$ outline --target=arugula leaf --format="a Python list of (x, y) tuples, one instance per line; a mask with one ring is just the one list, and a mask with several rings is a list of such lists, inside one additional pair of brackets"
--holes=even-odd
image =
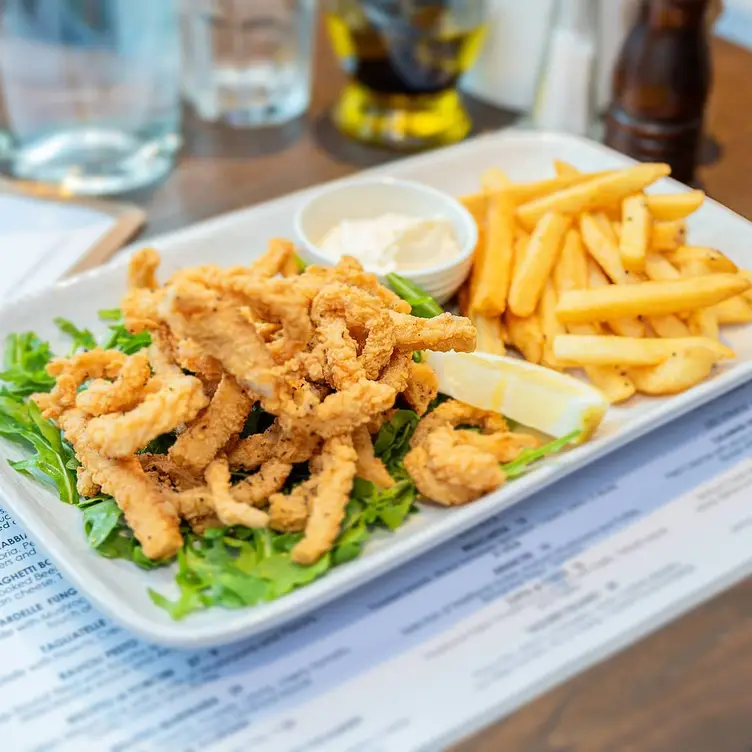
[(409, 444), (410, 440), (419, 420), (419, 416), (413, 410), (401, 409), (396, 411), (392, 418), (382, 426), (374, 444), (375, 455), (382, 460), (393, 475), (398, 468), (410, 448)]
[(578, 438), (582, 432), (579, 430), (575, 430), (566, 435), (534, 449), (524, 449), (517, 458), (511, 462), (501, 465), (501, 467), (509, 479), (518, 477), (523, 474), (528, 470), (530, 465), (550, 455), (561, 451)]
[(431, 318), (439, 315), (444, 312), (442, 308), (433, 297), (417, 285), (409, 280), (395, 273), (388, 273), (387, 278), (389, 285), (396, 294), (411, 305), (412, 311), (412, 315), (425, 318)]
[(167, 454), (170, 448), (177, 441), (177, 433), (173, 431), (159, 436), (153, 439), (142, 449), (137, 452), (137, 454)]
[(114, 308), (110, 309), (102, 309), (98, 311), (98, 318), (103, 321), (108, 321), (117, 322), (122, 319), (122, 311), (118, 308)]
[(31, 455), (19, 461), (9, 461), (10, 465), (20, 473), (41, 481), (56, 488), (61, 500), (69, 504), (75, 504), (78, 499), (75, 468), (77, 464), (73, 450), (62, 438), (60, 430), (51, 422), (43, 418), (36, 404), (32, 401), (25, 403), (18, 402), (6, 396), (0, 399), (0, 436), (25, 446), (33, 451)]
[(122, 516), (122, 512), (112, 497), (104, 495), (85, 500), (85, 505), (81, 506), (85, 533), (90, 547), (98, 549), (118, 526)]
[(54, 386), (55, 382), (54, 378), (48, 375), (45, 370), (47, 365), (53, 357), (48, 343), (39, 339), (32, 331), (24, 333), (12, 334), (6, 339), (4, 354), (4, 369), (0, 374), (0, 378), (5, 384), (2, 388), (4, 393), (18, 399), (22, 399), (36, 392), (47, 392)]
[(79, 350), (90, 350), (97, 347), (97, 343), (91, 331), (87, 329), (79, 329), (70, 321), (60, 317), (52, 319), (59, 329), (73, 340), (72, 347), (70, 353), (71, 355)]

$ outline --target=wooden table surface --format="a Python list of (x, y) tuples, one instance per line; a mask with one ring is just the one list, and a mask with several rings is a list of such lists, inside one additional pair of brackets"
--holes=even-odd
[[(721, 595), (615, 657), (574, 678), (454, 749), (459, 752), (752, 752), (752, 580)], [(152, 235), (394, 159), (396, 155), (368, 148), (342, 139), (327, 120), (327, 112), (343, 81), (324, 39), (319, 39), (313, 102), (307, 117), (278, 129), (266, 131), (234, 131), (201, 123), (186, 115), (186, 145), (176, 171), (158, 188), (130, 196), (148, 210), (147, 235)], [(715, 85), (709, 119), (709, 134), (716, 145), (706, 149), (709, 162), (699, 173), (709, 195), (752, 219), (752, 117), (745, 92), (752, 88), (752, 54), (725, 42), (714, 41)], [(511, 122), (508, 115), (480, 104), (471, 107), (479, 132), (497, 129)]]

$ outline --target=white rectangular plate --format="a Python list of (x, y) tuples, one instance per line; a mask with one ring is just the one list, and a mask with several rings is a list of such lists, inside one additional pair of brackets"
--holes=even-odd
[[(324, 578), (277, 601), (240, 611), (213, 609), (176, 623), (148, 599), (148, 586), (172, 597), (176, 593), (170, 568), (146, 572), (127, 562), (102, 559), (86, 546), (80, 512), (59, 502), (53, 492), (13, 471), (5, 462), (0, 463), (0, 491), (11, 512), (49, 553), (66, 577), (111, 618), (148, 640), (183, 647), (220, 644), (246, 637), (309, 611), (442, 543), (579, 468), (740, 384), (752, 376), (752, 329), (734, 326), (723, 331), (728, 343), (737, 350), (738, 360), (725, 365), (709, 381), (679, 396), (657, 399), (635, 398), (627, 407), (612, 409), (596, 438), (588, 444), (546, 461), (529, 475), (515, 481), (475, 503), (462, 508), (444, 509), (425, 507), (395, 534), (374, 539), (360, 558), (336, 569)], [(551, 175), (552, 159), (564, 159), (589, 172), (628, 165), (632, 161), (598, 144), (569, 136), (509, 131), (476, 139), (455, 147), (401, 161), (369, 172), (421, 181), (457, 195), (476, 190), (481, 172), (490, 165), (501, 166), (514, 180), (529, 181)], [(270, 236), (292, 237), (292, 216), (309, 190), (172, 233), (151, 241), (164, 255), (163, 273), (202, 263), (232, 264), (247, 263), (263, 251)], [(62, 283), (37, 295), (17, 300), (0, 312), (0, 339), (12, 332), (34, 330), (62, 350), (64, 346), (50, 320), (59, 315), (96, 330), (102, 328), (95, 315), (98, 309), (116, 306), (125, 286), (125, 257), (116, 262)], [(752, 247), (752, 224), (715, 202), (707, 201), (688, 223), (692, 244), (717, 246), (743, 266)], [(678, 192), (687, 188), (669, 179), (656, 186), (657, 192)], [(12, 445), (2, 442), (0, 452), (7, 457), (19, 457)]]

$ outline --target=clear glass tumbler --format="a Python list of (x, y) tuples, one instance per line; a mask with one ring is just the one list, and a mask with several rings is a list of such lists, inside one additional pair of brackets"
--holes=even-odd
[(177, 9), (174, 0), (4, 0), (0, 5), (0, 81), (4, 114), (0, 135), (0, 157), (16, 177), (58, 184), (69, 192), (87, 195), (120, 193), (150, 183), (169, 171), (180, 143), (180, 57)]
[(316, 5), (315, 0), (182, 0), (181, 25), (184, 64), (183, 93), (202, 119), (213, 121), (223, 121), (235, 127), (273, 125), (288, 121), (304, 113), (310, 101), (312, 45)]

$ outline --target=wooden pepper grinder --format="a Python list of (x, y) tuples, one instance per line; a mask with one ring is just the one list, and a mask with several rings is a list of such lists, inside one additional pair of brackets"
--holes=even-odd
[(671, 165), (673, 177), (685, 183), (693, 182), (703, 128), (703, 117), (710, 86), (710, 58), (706, 17), (711, 0), (644, 0), (637, 23), (626, 40), (614, 73), (614, 99), (605, 116), (605, 144), (642, 161), (661, 161)]

